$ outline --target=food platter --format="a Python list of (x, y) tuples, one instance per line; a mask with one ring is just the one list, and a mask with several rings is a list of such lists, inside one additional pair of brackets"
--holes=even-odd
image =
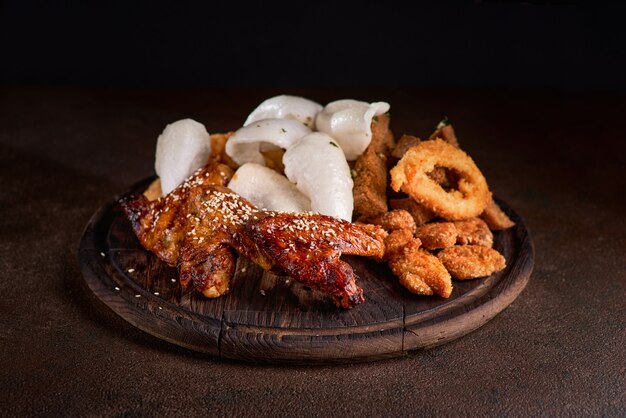
[(482, 326), (513, 302), (527, 284), (533, 268), (534, 254), (533, 243), (523, 221), (503, 200), (496, 201), (516, 224), (513, 228), (494, 232), (494, 246), (507, 260), (505, 269), (486, 278), (466, 281), (454, 281), (454, 292), (449, 299), (413, 295), (401, 286), (386, 265), (365, 258), (345, 257), (359, 277), (358, 283), (364, 290), (365, 302), (349, 310), (337, 308), (324, 296), (289, 278), (268, 273), (244, 258), (239, 257), (230, 292), (221, 298), (209, 299), (189, 289), (183, 290), (177, 282), (177, 271), (143, 248), (137, 239), (118, 202), (118, 198), (129, 193), (144, 191), (154, 178), (148, 178), (97, 211), (87, 225), (79, 245), (79, 260), (85, 281), (96, 296), (117, 314), (139, 329), (174, 344), (218, 357), (257, 362), (288, 363), (304, 364), (367, 361), (405, 355), (409, 352), (436, 346), (458, 338)]

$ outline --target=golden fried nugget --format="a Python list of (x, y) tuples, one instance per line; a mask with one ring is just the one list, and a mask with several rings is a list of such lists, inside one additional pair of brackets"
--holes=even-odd
[(144, 192), (143, 194), (149, 201), (153, 201), (161, 197), (162, 195), (161, 181), (160, 178), (158, 178), (152, 182)]
[(459, 147), (459, 143), (453, 128), (449, 121), (447, 117), (446, 117), (437, 125), (436, 129), (429, 138), (429, 140), (433, 140), (437, 138), (441, 138), (446, 142), (456, 147)]
[(454, 222), (457, 232), (457, 238), (456, 243), (460, 245), (478, 245), (491, 248), (493, 245), (493, 235), (484, 221), (479, 218), (474, 218), (467, 220)]
[(402, 252), (393, 257), (389, 261), (389, 265), (393, 273), (400, 278), (400, 283), (413, 293), (421, 295), (429, 295), (436, 294), (444, 298), (448, 298), (452, 291), (451, 276), (438, 258), (427, 251), (420, 248), (420, 243), (419, 239), (412, 239), (404, 248)]
[(392, 231), (402, 229), (408, 230), (412, 233), (414, 233), (416, 229), (415, 223), (410, 213), (401, 209), (396, 209), (377, 216), (373, 218), (369, 219), (369, 223), (380, 226), (387, 231)]
[(372, 139), (369, 145), (362, 155), (356, 160), (353, 171), (355, 175), (353, 191), (354, 203), (354, 211), (362, 218), (371, 218), (388, 211), (386, 191), (388, 180), (388, 170), (387, 163), (393, 141), (393, 135), (389, 129), (389, 117), (385, 114), (377, 117), (372, 123)]
[[(477, 216), (483, 212), (491, 196), (485, 178), (473, 161), (465, 152), (439, 139), (431, 141), (425, 141), (410, 149), (391, 171), (391, 186), (394, 191), (401, 190), (442, 218), (449, 220), (462, 220)], [(459, 177), (456, 189), (452, 190), (446, 190), (427, 175), (436, 167), (445, 167), (455, 172)]]
[[(410, 241), (415, 239), (412, 232), (407, 229), (401, 229), (392, 231), (384, 240), (385, 248), (385, 253), (384, 258), (387, 260), (396, 257), (400, 254), (401, 255), (404, 248)], [(421, 240), (420, 243), (421, 246)]]
[(397, 160), (401, 159), (408, 150), (421, 142), (420, 138), (410, 135), (405, 134), (399, 139), (393, 150), (391, 154), (392, 157)]
[(491, 248), (475, 245), (462, 245), (444, 249), (438, 253), (437, 257), (443, 264), (448, 271), (454, 278), (462, 280), (488, 276), (505, 268), (506, 264), (505, 258), (497, 251)]
[(409, 197), (410, 198), (392, 199), (389, 202), (392, 209), (400, 209), (405, 210), (410, 213), (414, 220), (416, 226), (420, 226), (435, 218), (435, 214), (431, 211), (422, 205), (421, 205), (413, 199)]
[(480, 216), (481, 219), (483, 219), (491, 230), (502, 230), (507, 229), (515, 225), (515, 224), (501, 209), (495, 202), (492, 197), (488, 203), (484, 210)]
[(211, 145), (211, 153), (209, 159), (226, 165), (235, 170), (239, 167), (225, 152), (225, 145), (228, 140), (235, 132), (229, 132), (227, 133), (219, 133), (210, 135)]
[(455, 245), (457, 241), (457, 230), (455, 226), (452, 222), (435, 222), (433, 223), (426, 224), (417, 228), (416, 237), (420, 239), (424, 248), (431, 250), (451, 247)]

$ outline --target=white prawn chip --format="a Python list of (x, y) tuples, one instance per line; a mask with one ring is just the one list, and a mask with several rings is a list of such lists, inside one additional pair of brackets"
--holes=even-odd
[(263, 119), (295, 119), (307, 125), (310, 129), (314, 129), (316, 116), (322, 110), (323, 106), (313, 101), (302, 97), (287, 95), (279, 95), (266, 100), (259, 105), (248, 117), (245, 122), (244, 126)]
[(344, 153), (333, 138), (324, 133), (314, 132), (302, 138), (287, 150), (283, 157), (283, 163), (285, 167), (285, 174), (292, 182), (296, 183), (297, 188), (310, 198), (313, 211), (351, 221), (353, 208), (353, 183), (348, 165)]
[(206, 164), (211, 151), (211, 144), (209, 135), (204, 125), (191, 119), (183, 119), (167, 125), (157, 141), (155, 164), (155, 171), (160, 178), (163, 195), (169, 193), (199, 168)]
[(348, 99), (331, 102), (326, 105), (324, 109), (317, 115), (316, 122), (316, 126), (318, 131), (326, 133), (334, 138), (344, 151), (347, 160), (352, 161), (357, 159), (365, 150), (371, 141), (371, 122), (373, 117), (379, 115), (386, 113), (391, 106), (385, 102), (378, 102), (370, 103)]
[(309, 198), (299, 191), (297, 187), (284, 176), (273, 170), (264, 166), (252, 163), (246, 163), (237, 170), (228, 184), (229, 188), (243, 197), (247, 199), (260, 209), (272, 210), (290, 212), (304, 212), (311, 211), (311, 203)]
[(268, 143), (281, 148), (288, 148), (299, 139), (311, 132), (311, 130), (299, 121), (288, 119), (263, 119), (252, 123), (241, 128), (234, 133), (226, 143), (225, 150), (227, 155), (231, 157), (239, 166), (249, 162), (265, 166), (265, 161), (261, 152), (261, 144)]

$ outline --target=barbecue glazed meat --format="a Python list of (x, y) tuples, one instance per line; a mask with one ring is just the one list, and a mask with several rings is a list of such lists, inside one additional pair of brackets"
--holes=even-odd
[[(127, 196), (120, 202), (141, 244), (171, 266), (180, 266), (180, 282), (184, 288), (190, 284), (207, 297), (216, 297), (228, 292), (230, 278), (234, 272), (235, 258), (229, 244), (232, 234), (243, 225), (243, 215), (248, 216), (255, 209), (251, 204), (237, 196), (224, 187), (232, 175), (232, 170), (225, 165), (217, 164), (210, 164), (195, 172), (192, 176), (169, 194), (154, 201), (149, 201), (142, 195)], [(235, 206), (242, 214), (236, 218), (232, 213)]]
[(287, 213), (265, 212), (259, 214), (256, 218), (247, 223), (243, 239), (250, 239), (256, 246), (245, 245), (236, 247), (243, 256), (249, 248), (261, 249), (266, 258), (274, 262), (274, 266), (299, 281), (332, 297), (336, 305), (347, 308), (363, 302), (362, 289), (355, 284), (356, 276), (349, 264), (339, 259), (342, 253), (380, 258), (384, 255), (383, 239), (386, 234), (382, 229), (373, 225), (355, 224), (329, 216), (310, 213)]
[(307, 213), (296, 214), (260, 211), (245, 199), (223, 186), (228, 180), (228, 167), (212, 163), (199, 170), (170, 194), (150, 203), (143, 195), (133, 195), (122, 199), (121, 203), (142, 245), (167, 263), (180, 267), (180, 281), (183, 288), (190, 285), (208, 297), (216, 297), (228, 292), (230, 279), (234, 271), (235, 261), (232, 249), (268, 270), (289, 275), (306, 285), (330, 295), (338, 306), (348, 308), (363, 301), (362, 291), (355, 283), (356, 276), (349, 265), (339, 259), (341, 253), (378, 257), (382, 257), (384, 230), (371, 225), (356, 225), (329, 216)]

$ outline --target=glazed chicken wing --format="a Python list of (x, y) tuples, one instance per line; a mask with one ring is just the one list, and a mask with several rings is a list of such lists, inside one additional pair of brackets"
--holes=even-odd
[(168, 263), (180, 266), (180, 281), (183, 288), (191, 285), (208, 297), (217, 297), (227, 292), (235, 263), (233, 249), (268, 270), (287, 274), (306, 285), (330, 295), (337, 305), (348, 308), (363, 301), (362, 291), (355, 283), (356, 276), (350, 266), (338, 258), (342, 253), (382, 258), (384, 230), (371, 225), (356, 225), (333, 217), (308, 213), (297, 214), (260, 211), (245, 199), (223, 186), (228, 178), (226, 166), (210, 164), (198, 171), (170, 194), (150, 203), (144, 196), (134, 195), (123, 199), (121, 203), (142, 245)]
[(120, 202), (141, 244), (168, 264), (180, 266), (180, 282), (183, 287), (190, 285), (208, 297), (216, 297), (228, 291), (230, 278), (234, 272), (235, 258), (229, 244), (232, 236), (244, 224), (244, 216), (249, 216), (255, 210), (252, 205), (223, 186), (233, 174), (229, 167), (219, 164), (209, 164), (199, 170), (185, 182), (167, 195), (155, 201), (148, 201), (143, 195), (130, 195)]
[[(358, 225), (329, 216), (309, 213), (286, 213), (266, 212), (261, 214), (246, 225), (245, 239), (251, 239), (279, 269), (299, 281), (332, 297), (336, 305), (347, 308), (363, 302), (362, 289), (355, 284), (356, 276), (349, 264), (339, 259), (342, 253), (348, 254), (381, 258), (384, 252), (383, 239), (385, 234), (383, 230), (373, 225)], [(243, 254), (251, 246), (243, 245), (238, 251)]]

